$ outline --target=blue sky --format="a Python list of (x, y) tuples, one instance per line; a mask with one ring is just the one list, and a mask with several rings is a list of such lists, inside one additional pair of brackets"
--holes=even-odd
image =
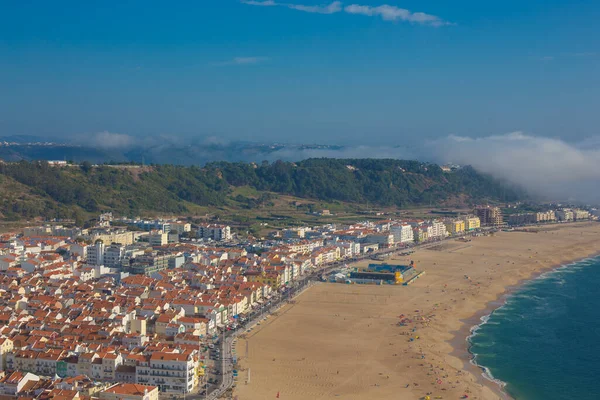
[(0, 15), (0, 135), (22, 134), (70, 137), (105, 131), (138, 136), (169, 135), (173, 137), (214, 136), (220, 138), (264, 141), (354, 144), (409, 144), (422, 139), (454, 135), (478, 137), (521, 131), (534, 135), (577, 141), (597, 135), (600, 124), (600, 3), (596, 0), (526, 0), (484, 1), (399, 0), (333, 2), (309, 0), (278, 2), (220, 0), (61, 2), (22, 0), (2, 3)]

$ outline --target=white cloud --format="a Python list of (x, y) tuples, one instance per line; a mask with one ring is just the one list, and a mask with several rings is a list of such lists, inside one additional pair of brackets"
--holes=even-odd
[(559, 139), (527, 135), (521, 132), (515, 132), (510, 134), (477, 138), (471, 138), (452, 136), (429, 143), (424, 150), (437, 161), (443, 163), (449, 162), (471, 165), (478, 170), (520, 185), (534, 194), (538, 194), (550, 200), (567, 200), (571, 198), (583, 201), (600, 201), (600, 150), (598, 138), (587, 139), (583, 144), (571, 144)]
[(348, 14), (379, 17), (386, 21), (405, 21), (424, 25), (437, 26), (449, 25), (449, 23), (444, 21), (439, 17), (421, 12), (412, 12), (408, 10), (386, 4), (378, 6), (369, 6), (354, 4), (343, 7), (342, 1), (335, 1), (327, 5), (308, 5), (285, 3), (279, 3), (272, 0), (261, 1), (251, 0), (240, 0), (244, 4), (258, 6), (279, 6), (287, 8), (311, 13), (328, 14), (335, 14), (343, 11)]
[(337, 149), (332, 149), (326, 148), (322, 149), (314, 148), (306, 148), (302, 149), (294, 148), (286, 148), (272, 152), (265, 156), (268, 160), (274, 161), (278, 160), (295, 161), (299, 161), (311, 158), (381, 158), (410, 159), (414, 159), (414, 153), (405, 148), (386, 146), (369, 146), (362, 145), (358, 146), (347, 146)]
[[(197, 148), (204, 149), (211, 145), (210, 154), (203, 155), (208, 159), (220, 159), (256, 161), (253, 157), (272, 160), (281, 159), (295, 161), (313, 157), (350, 158), (386, 158), (427, 160), (441, 164), (450, 163), (473, 166), (477, 170), (521, 186), (533, 194), (541, 197), (545, 200), (574, 200), (593, 203), (600, 202), (600, 136), (591, 137), (577, 143), (568, 143), (560, 139), (529, 135), (522, 132), (475, 138), (454, 135), (408, 147), (394, 147), (381, 145), (359, 146), (347, 146), (337, 149), (293, 148), (289, 147), (267, 154), (245, 153), (232, 145), (232, 153), (214, 153), (214, 145), (228, 146), (228, 141), (218, 136), (208, 136), (196, 143)], [(151, 147), (157, 152), (165, 146), (187, 146), (187, 142), (176, 135), (167, 135), (163, 137), (146, 137), (142, 142), (133, 136), (105, 131), (93, 134), (79, 135), (72, 140), (83, 146), (110, 150), (125, 149), (135, 146)]]
[(267, 57), (259, 57), (253, 56), (255, 57), (235, 57), (231, 60), (215, 64), (217, 66), (242, 65), (255, 65), (264, 62), (268, 61), (270, 59)]
[(288, 8), (301, 11), (312, 13), (327, 14), (331, 14), (338, 13), (342, 11), (342, 3), (339, 1), (335, 1), (328, 5), (310, 6), (305, 5), (283, 4)]
[(127, 148), (132, 146), (136, 143), (136, 139), (129, 135), (109, 132), (107, 131), (97, 133), (81, 135), (74, 138), (74, 141), (83, 146), (105, 149), (110, 149)]
[(551, 55), (543, 56), (535, 58), (536, 60), (543, 61), (547, 62), (561, 59), (574, 58), (587, 58), (594, 57), (598, 54), (594, 52), (581, 52), (577, 53), (563, 53), (556, 56), (555, 55)]
[(592, 57), (596, 55), (596, 53), (594, 52), (582, 52), (578, 53), (574, 53), (573, 56), (578, 57)]
[(408, 10), (394, 6), (386, 5), (376, 6), (376, 7), (353, 4), (344, 8), (344, 11), (350, 14), (354, 14), (368, 16), (378, 16), (387, 21), (405, 21), (427, 25), (438, 26), (447, 25), (448, 23), (436, 16), (420, 12), (414, 13)]
[(233, 63), (237, 65), (256, 64), (260, 63), (261, 62), (266, 61), (269, 59), (266, 57), (236, 57), (233, 59)]
[(241, 3), (249, 5), (260, 6), (276, 6), (279, 5), (272, 0), (261, 1), (249, 0), (241, 0)]

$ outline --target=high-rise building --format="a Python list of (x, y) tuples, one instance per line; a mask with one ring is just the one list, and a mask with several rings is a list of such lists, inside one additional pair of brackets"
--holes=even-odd
[(94, 245), (88, 247), (87, 256), (87, 264), (93, 266), (99, 266), (104, 265), (104, 256), (105, 248), (104, 244), (102, 240), (96, 240)]
[(124, 257), (125, 253), (125, 247), (120, 244), (114, 243), (105, 249), (104, 256), (104, 266), (111, 268), (120, 268), (122, 265), (122, 261)]
[(148, 238), (150, 246), (162, 246), (168, 244), (168, 233), (165, 233), (159, 232), (157, 233), (151, 233)]
[(409, 224), (404, 224), (400, 225), (395, 225), (391, 227), (390, 231), (394, 237), (394, 243), (412, 243), (414, 240), (414, 236), (412, 228)]
[(560, 210), (555, 211), (556, 217), (559, 221), (573, 221), (575, 216), (573, 210), (569, 209), (562, 209)]
[(480, 207), (476, 208), (475, 213), (479, 218), (482, 225), (494, 226), (498, 226), (503, 224), (503, 220), (502, 213), (499, 207), (485, 206), (487, 207)]

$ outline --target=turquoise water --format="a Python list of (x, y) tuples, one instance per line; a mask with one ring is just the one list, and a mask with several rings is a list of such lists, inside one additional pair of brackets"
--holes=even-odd
[(506, 384), (505, 390), (513, 397), (519, 400), (562, 400), (567, 399), (600, 400), (600, 257), (568, 265), (532, 281), (508, 298), (506, 304), (484, 319), (482, 325), (475, 329), (470, 339), (472, 352), (478, 365), (487, 368), (489, 376)]

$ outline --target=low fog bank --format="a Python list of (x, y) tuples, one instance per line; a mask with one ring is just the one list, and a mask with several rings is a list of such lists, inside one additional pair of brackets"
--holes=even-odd
[(376, 147), (372, 146), (346, 147), (336, 150), (314, 150), (294, 151), (287, 149), (272, 153), (270, 159), (280, 158), (294, 161), (312, 157), (355, 158), (385, 158), (414, 159), (442, 164), (470, 165), (479, 171), (507, 181), (523, 188), (538, 199), (548, 201), (574, 201), (586, 203), (600, 203), (600, 138), (591, 138), (581, 143), (573, 144), (557, 139), (528, 135), (521, 132), (514, 132), (509, 134), (475, 138), (453, 136), (425, 142), (419, 147), (406, 148), (400, 147)]
[(369, 146), (347, 147), (335, 150), (309, 150), (297, 151), (286, 149), (272, 153), (268, 159), (281, 159), (293, 161), (314, 157), (351, 158), (383, 158), (414, 159), (442, 164), (472, 165), (476, 170), (507, 181), (523, 188), (536, 198), (546, 201), (573, 201), (585, 203), (600, 203), (600, 138), (591, 138), (581, 143), (573, 144), (557, 139), (528, 135), (521, 132), (514, 132), (502, 135), (474, 138), (451, 136), (437, 140), (424, 142), (420, 147), (383, 147)]
[(517, 132), (501, 135), (476, 138), (450, 136), (431, 141), (424, 141), (412, 146), (386, 146), (382, 144), (357, 146), (298, 145), (232, 141), (216, 136), (185, 138), (175, 135), (144, 137), (107, 132), (79, 135), (69, 142), (78, 147), (40, 148), (19, 150), (31, 153), (15, 153), (15, 149), (11, 148), (9, 154), (6, 147), (0, 157), (6, 160), (31, 159), (57, 159), (86, 160), (94, 162), (129, 161), (163, 164), (200, 165), (217, 161), (246, 162), (277, 161), (298, 161), (310, 158), (378, 158), (411, 159), (444, 164), (470, 165), (480, 171), (520, 186), (541, 200), (556, 201), (574, 201), (600, 204), (600, 137), (590, 138), (580, 143), (568, 143), (563, 140), (531, 135)]
[(519, 132), (504, 135), (475, 138), (452, 136), (428, 143), (426, 147), (435, 162), (444, 163), (469, 164), (478, 170), (509, 181), (523, 187), (531, 193), (545, 200), (570, 200), (582, 202), (596, 203), (600, 202), (600, 149), (598, 140), (590, 139), (578, 144), (570, 144), (558, 139), (527, 135)]

